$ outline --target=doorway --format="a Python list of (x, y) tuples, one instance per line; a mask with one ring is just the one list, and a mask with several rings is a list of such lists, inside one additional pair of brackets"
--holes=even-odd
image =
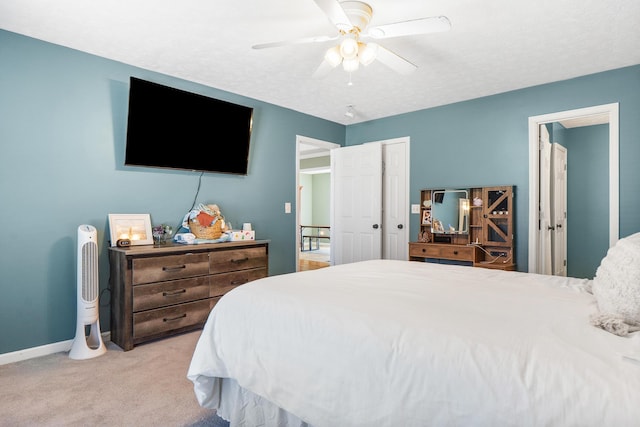
[[(330, 249), (329, 239), (319, 237), (314, 239), (303, 237), (301, 226), (317, 225), (322, 226), (329, 225), (328, 215), (330, 207), (327, 193), (331, 175), (330, 164), (330, 149), (339, 148), (338, 144), (297, 135), (296, 140), (296, 195), (295, 206), (296, 222), (295, 226), (296, 244), (296, 271), (321, 268), (329, 265)], [(330, 234), (326, 229), (306, 229), (304, 234), (317, 235)]]
[[(540, 130), (541, 126), (559, 122), (572, 127), (588, 126), (606, 123), (608, 124), (608, 175), (608, 187), (604, 192), (608, 193), (608, 224), (603, 225), (608, 232), (607, 238), (609, 247), (616, 243), (619, 237), (619, 175), (618, 171), (619, 157), (618, 151), (619, 141), (619, 126), (618, 103), (529, 117), (529, 123), (529, 256), (528, 262), (529, 272), (545, 274), (543, 259), (549, 259), (550, 255), (545, 251), (549, 246), (541, 236), (543, 220), (540, 207), (541, 182), (546, 178), (540, 175)], [(598, 195), (591, 194), (592, 197), (602, 197), (602, 194)], [(583, 230), (587, 233), (594, 230)], [(588, 199), (583, 201), (588, 204)]]

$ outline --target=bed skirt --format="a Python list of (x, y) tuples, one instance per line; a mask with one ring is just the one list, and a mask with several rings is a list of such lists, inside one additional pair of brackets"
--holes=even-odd
[(312, 427), (311, 425), (303, 421), (267, 400), (239, 386), (234, 379), (226, 378), (222, 379), (215, 379), (214, 388), (219, 399), (212, 399), (206, 406), (216, 410), (216, 416), (214, 420), (214, 427), (259, 426), (302, 427)]

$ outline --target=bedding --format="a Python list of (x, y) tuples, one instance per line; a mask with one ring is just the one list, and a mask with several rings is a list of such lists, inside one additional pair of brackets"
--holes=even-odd
[(195, 395), (201, 405), (215, 410), (232, 425), (327, 426), (590, 426), (639, 425), (640, 419), (640, 337), (637, 332), (622, 338), (590, 325), (589, 316), (598, 311), (589, 280), (409, 261), (373, 260), (265, 278), (240, 286), (222, 297), (210, 314), (194, 352), (187, 376), (194, 384)]
[(593, 283), (593, 292), (602, 317), (607, 318), (611, 321), (617, 319), (627, 327), (625, 328), (616, 328), (612, 332), (624, 335), (630, 330), (635, 331), (640, 329), (640, 232), (618, 240), (608, 251), (597, 270)]

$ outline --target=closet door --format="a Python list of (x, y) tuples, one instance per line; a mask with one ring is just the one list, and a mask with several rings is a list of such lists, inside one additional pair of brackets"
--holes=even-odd
[(331, 204), (331, 264), (336, 265), (372, 259), (381, 259), (382, 253), (382, 143), (369, 143), (331, 150)]
[(384, 143), (383, 140), (383, 214), (382, 259), (408, 260), (409, 215), (408, 208), (409, 204), (407, 187), (408, 179), (407, 167), (408, 161), (408, 145), (405, 141)]

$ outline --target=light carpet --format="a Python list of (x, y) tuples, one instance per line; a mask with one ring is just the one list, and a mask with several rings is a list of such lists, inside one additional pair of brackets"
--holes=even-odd
[(125, 352), (111, 342), (106, 343), (108, 351), (103, 355), (92, 359), (73, 360), (64, 352), (0, 366), (0, 426), (214, 426), (214, 412), (200, 407), (196, 400), (192, 383), (185, 377), (201, 330), (169, 338), (136, 346), (133, 350)]

